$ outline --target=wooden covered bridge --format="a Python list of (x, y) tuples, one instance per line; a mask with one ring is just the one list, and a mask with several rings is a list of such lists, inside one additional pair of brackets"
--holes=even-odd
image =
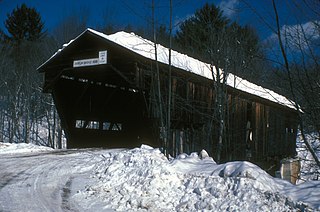
[[(172, 86), (170, 132), (166, 144), (162, 133), (167, 110), (168, 80), (168, 49), (157, 44), (157, 60), (155, 60), (155, 52), (154, 43), (131, 33), (121, 32), (110, 35), (106, 35), (91, 29), (87, 29), (75, 39), (66, 44), (37, 69), (45, 75), (43, 91), (52, 94), (67, 140), (67, 148), (92, 147), (134, 147), (144, 143), (158, 147), (164, 147), (169, 154), (174, 155), (183, 152), (199, 151), (205, 149), (215, 157), (218, 140), (217, 126), (219, 121), (215, 117), (215, 111), (214, 102), (216, 93), (213, 84), (217, 80), (214, 67), (183, 54), (172, 51)], [(226, 80), (226, 104), (223, 142), (221, 153), (221, 161), (240, 160), (250, 159), (261, 163), (271, 158), (281, 158), (295, 155), (295, 142), (297, 131), (297, 112), (291, 102), (281, 95), (228, 73)]]

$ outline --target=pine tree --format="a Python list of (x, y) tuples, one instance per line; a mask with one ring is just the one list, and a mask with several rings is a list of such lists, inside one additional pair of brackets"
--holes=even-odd
[(213, 63), (223, 69), (232, 69), (227, 71), (235, 71), (231, 65), (235, 65), (239, 66), (248, 65), (250, 60), (259, 53), (259, 40), (257, 35), (253, 29), (247, 26), (243, 27), (224, 16), (223, 15), (223, 11), (218, 7), (213, 4), (209, 4), (207, 3), (200, 9), (196, 11), (194, 15), (182, 22), (176, 34), (175, 39), (176, 42), (180, 47), (179, 51), (183, 52), (191, 56), (209, 63)]
[(194, 15), (187, 19), (180, 25), (179, 29), (176, 34), (175, 40), (181, 48), (180, 51), (184, 52), (194, 57), (201, 59), (206, 59), (207, 55), (207, 49), (213, 47), (210, 43), (210, 36), (219, 36), (226, 27), (229, 24), (230, 20), (223, 16), (222, 11), (217, 7), (215, 5), (206, 3), (203, 8), (196, 11)]
[(24, 3), (19, 8), (19, 6), (15, 9), (11, 12), (13, 13), (7, 15), (7, 18), (5, 22), (5, 26), (10, 35), (5, 35), (7, 34), (3, 34), (4, 40), (16, 42), (20, 43), (21, 41), (25, 40), (30, 41), (34, 41), (40, 39), (45, 34), (44, 29), (44, 23), (42, 22), (40, 14), (37, 12), (35, 8), (31, 8), (27, 7)]

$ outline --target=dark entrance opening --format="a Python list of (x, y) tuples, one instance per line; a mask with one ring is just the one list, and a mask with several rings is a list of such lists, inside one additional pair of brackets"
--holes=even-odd
[[(151, 136), (151, 132), (146, 115), (146, 107), (144, 93), (137, 90), (122, 86), (115, 85), (102, 81), (98, 81), (89, 77), (95, 70), (87, 70), (82, 72), (85, 76), (85, 72), (91, 72), (85, 77), (79, 77), (74, 70), (65, 75), (61, 75), (60, 79), (54, 84), (53, 95), (54, 99), (59, 112), (66, 126), (65, 127), (68, 140), (68, 148), (91, 147), (134, 147), (144, 143), (148, 143)], [(113, 71), (104, 66), (104, 72)]]

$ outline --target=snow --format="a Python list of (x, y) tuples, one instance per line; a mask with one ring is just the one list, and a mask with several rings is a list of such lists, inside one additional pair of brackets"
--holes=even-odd
[[(58, 50), (55, 54), (48, 59), (45, 63), (38, 67), (38, 71), (40, 69), (47, 63), (66, 48), (73, 42), (83, 34), (88, 31), (97, 35), (107, 40), (115, 43), (148, 59), (155, 60), (155, 54), (154, 43), (137, 35), (133, 33), (129, 33), (122, 31), (109, 35), (108, 35), (89, 28), (82, 33), (76, 38), (72, 40), (68, 43), (63, 45), (63, 48)], [(248, 81), (232, 74), (228, 73), (226, 77), (226, 84), (237, 89), (248, 93), (271, 101), (293, 109), (297, 109), (295, 105), (292, 101), (281, 95), (272, 91), (272, 90), (264, 88)], [(171, 51), (171, 64), (175, 67), (204, 77), (212, 80), (213, 79), (218, 80), (217, 72), (215, 67), (209, 64), (205, 63), (181, 53), (175, 51)], [(169, 49), (157, 43), (157, 60), (162, 63), (169, 64)], [(222, 81), (224, 77), (220, 76), (220, 81)], [(224, 73), (221, 69), (219, 73)]]
[(30, 153), (41, 152), (52, 151), (53, 149), (49, 147), (40, 146), (32, 144), (20, 143), (4, 143), (0, 142), (0, 155), (3, 154), (7, 154), (26, 153)]
[[(37, 154), (33, 156), (30, 149), (42, 151), (41, 147), (19, 144), (13, 145), (17, 152), (16, 156), (3, 154), (8, 147), (0, 142), (0, 163), (5, 168), (3, 173), (12, 172), (16, 169), (16, 173), (12, 173), (14, 178), (5, 183), (1, 182), (2, 176), (0, 171), (0, 210), (16, 211), (27, 208), (37, 211), (46, 210), (63, 211), (67, 210), (84, 211), (211, 211), (309, 211), (320, 210), (320, 181), (310, 181), (297, 185), (293, 185), (286, 181), (272, 177), (252, 163), (244, 161), (236, 161), (218, 165), (205, 151), (199, 153), (183, 154), (169, 159), (162, 154), (160, 150), (146, 145), (132, 149), (111, 149), (65, 150), (55, 151), (49, 150), (43, 155)], [(23, 159), (19, 158), (20, 150), (25, 148), (29, 156)], [(33, 200), (39, 205), (38, 210), (35, 209)], [(59, 205), (57, 202), (61, 202), (61, 209), (57, 209)], [(24, 199), (27, 194), (31, 197)], [(10, 196), (6, 193), (10, 189)], [(15, 159), (20, 159), (19, 163)]]
[(226, 211), (281, 211), (302, 210), (307, 208), (306, 204), (320, 211), (320, 191), (314, 191), (320, 186), (320, 182), (313, 182), (304, 186), (296, 186), (280, 179), (275, 179), (255, 165), (249, 162), (233, 162), (217, 165), (211, 157), (200, 158), (195, 152), (189, 155), (183, 154), (170, 161), (157, 149), (143, 147), (130, 150), (125, 150), (117, 154), (107, 153), (101, 162), (96, 165), (93, 177), (100, 180), (97, 184), (87, 187), (87, 191), (77, 195), (87, 195), (88, 192), (93, 195), (102, 198), (107, 206), (122, 211), (126, 210), (175, 211), (196, 211), (203, 210)]
[[(302, 183), (306, 181), (315, 180), (320, 180), (320, 170), (316, 163), (311, 154), (307, 149), (305, 143), (304, 143), (300, 132), (298, 132), (297, 141), (297, 150), (298, 156), (301, 160), (301, 169), (300, 178), (301, 178), (298, 182), (298, 183)], [(307, 139), (315, 151), (316, 155), (320, 158), (320, 141), (316, 133), (309, 133), (311, 134), (306, 134)]]

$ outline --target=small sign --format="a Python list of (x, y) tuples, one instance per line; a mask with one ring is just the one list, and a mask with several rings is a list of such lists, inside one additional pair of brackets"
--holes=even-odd
[(107, 51), (99, 51), (99, 64), (107, 64)]
[(107, 64), (107, 51), (99, 51), (99, 58), (93, 58), (89, 59), (77, 60), (73, 61), (73, 66), (74, 68), (79, 67), (93, 66), (103, 64)]
[(81, 67), (90, 66), (99, 65), (99, 61), (98, 58), (95, 58), (91, 59), (77, 60), (73, 62), (73, 67)]

